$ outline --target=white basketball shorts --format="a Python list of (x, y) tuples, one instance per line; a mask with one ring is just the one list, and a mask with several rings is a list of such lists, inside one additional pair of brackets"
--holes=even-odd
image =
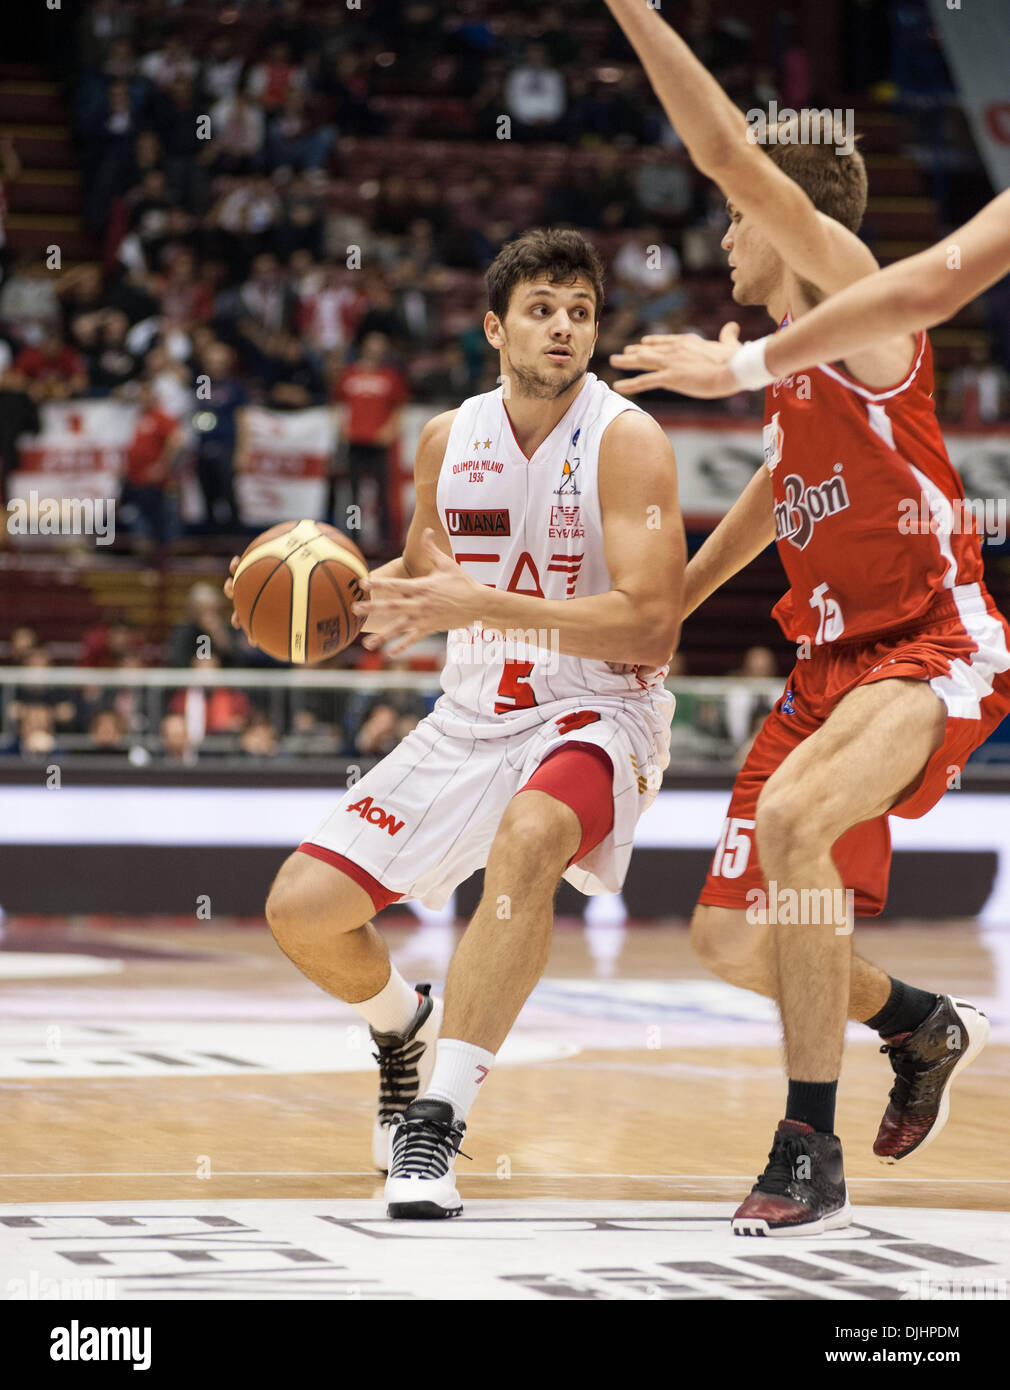
[(618, 892), (630, 859), (636, 820), (653, 801), (668, 763), (673, 697), (662, 687), (632, 699), (579, 697), (483, 720), (442, 696), (431, 713), (385, 758), (351, 787), (339, 804), (304, 844), (345, 857), (379, 882), (389, 893), (420, 901), (433, 910), (443, 907), (457, 886), (487, 862), (490, 847), (509, 802), (548, 754), (569, 741), (597, 745), (607, 753), (613, 766), (614, 823), (610, 833), (563, 876), (586, 895)]

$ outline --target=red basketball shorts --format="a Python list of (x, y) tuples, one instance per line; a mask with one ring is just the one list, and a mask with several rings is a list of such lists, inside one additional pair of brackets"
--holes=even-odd
[[(699, 903), (746, 910), (749, 891), (766, 887), (754, 839), (758, 798), (765, 783), (795, 748), (820, 728), (845, 695), (858, 686), (896, 677), (926, 680), (948, 709), (944, 742), (931, 757), (915, 787), (888, 813), (911, 819), (921, 817), (941, 798), (968, 758), (1010, 712), (1010, 627), (980, 586), (962, 586), (930, 612), (928, 624), (890, 632), (878, 641), (838, 642), (815, 649), (810, 659), (797, 662), (783, 694), (763, 725), (734, 784), (730, 806)], [(853, 889), (856, 915), (879, 915), (886, 901), (891, 855), (888, 814), (852, 827), (836, 841), (831, 853), (845, 887)]]

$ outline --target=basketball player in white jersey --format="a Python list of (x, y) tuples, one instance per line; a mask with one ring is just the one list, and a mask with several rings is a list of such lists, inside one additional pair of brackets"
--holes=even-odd
[[(429, 421), (422, 432), (415, 461), (416, 507), (402, 556), (371, 575), (366, 628), (393, 650), (432, 630), (449, 631), (442, 695), (431, 714), (348, 793), (282, 867), (267, 900), (267, 917), (279, 946), (316, 984), (351, 1004), (370, 1025), (380, 1064), (380, 1098), (374, 1152), (377, 1167), (388, 1168), (386, 1200), (391, 1217), (446, 1217), (462, 1212), (452, 1168), (478, 1088), (549, 957), (555, 890), (563, 877), (586, 894), (617, 892), (625, 879), (636, 820), (652, 801), (666, 765), (673, 703), (662, 682), (679, 634), (678, 602), (686, 556), (672, 449), (658, 423), (588, 372), (603, 298), (602, 266), (592, 246), (577, 232), (537, 230), (505, 246), (488, 272), (487, 342), (500, 354), (501, 386)], [(443, 1005), (399, 976), (370, 918), (389, 903), (415, 897), (436, 910), (478, 868), (485, 868), (484, 894), (451, 962)], [(647, 682), (622, 667), (655, 666)]]

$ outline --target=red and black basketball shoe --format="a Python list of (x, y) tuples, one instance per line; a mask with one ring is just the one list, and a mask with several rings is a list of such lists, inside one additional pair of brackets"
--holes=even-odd
[(980, 1053), (991, 1031), (988, 1019), (971, 1002), (941, 995), (935, 1008), (913, 1032), (888, 1037), (880, 1050), (888, 1055), (896, 1078), (872, 1150), (885, 1163), (892, 1164), (928, 1146), (942, 1130), (949, 1116), (950, 1086), (956, 1076)]
[(803, 1122), (785, 1119), (778, 1124), (767, 1165), (748, 1197), (733, 1216), (732, 1227), (734, 1234), (745, 1236), (809, 1236), (847, 1226), (852, 1218), (844, 1179), (841, 1143), (836, 1135), (818, 1132)]

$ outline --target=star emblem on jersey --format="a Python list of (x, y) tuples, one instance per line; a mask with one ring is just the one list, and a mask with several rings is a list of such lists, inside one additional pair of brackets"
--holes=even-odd
[(482, 449), (491, 449), (493, 441), (489, 439), (484, 441), (476, 440), (473, 443), (473, 449), (476, 451)]

